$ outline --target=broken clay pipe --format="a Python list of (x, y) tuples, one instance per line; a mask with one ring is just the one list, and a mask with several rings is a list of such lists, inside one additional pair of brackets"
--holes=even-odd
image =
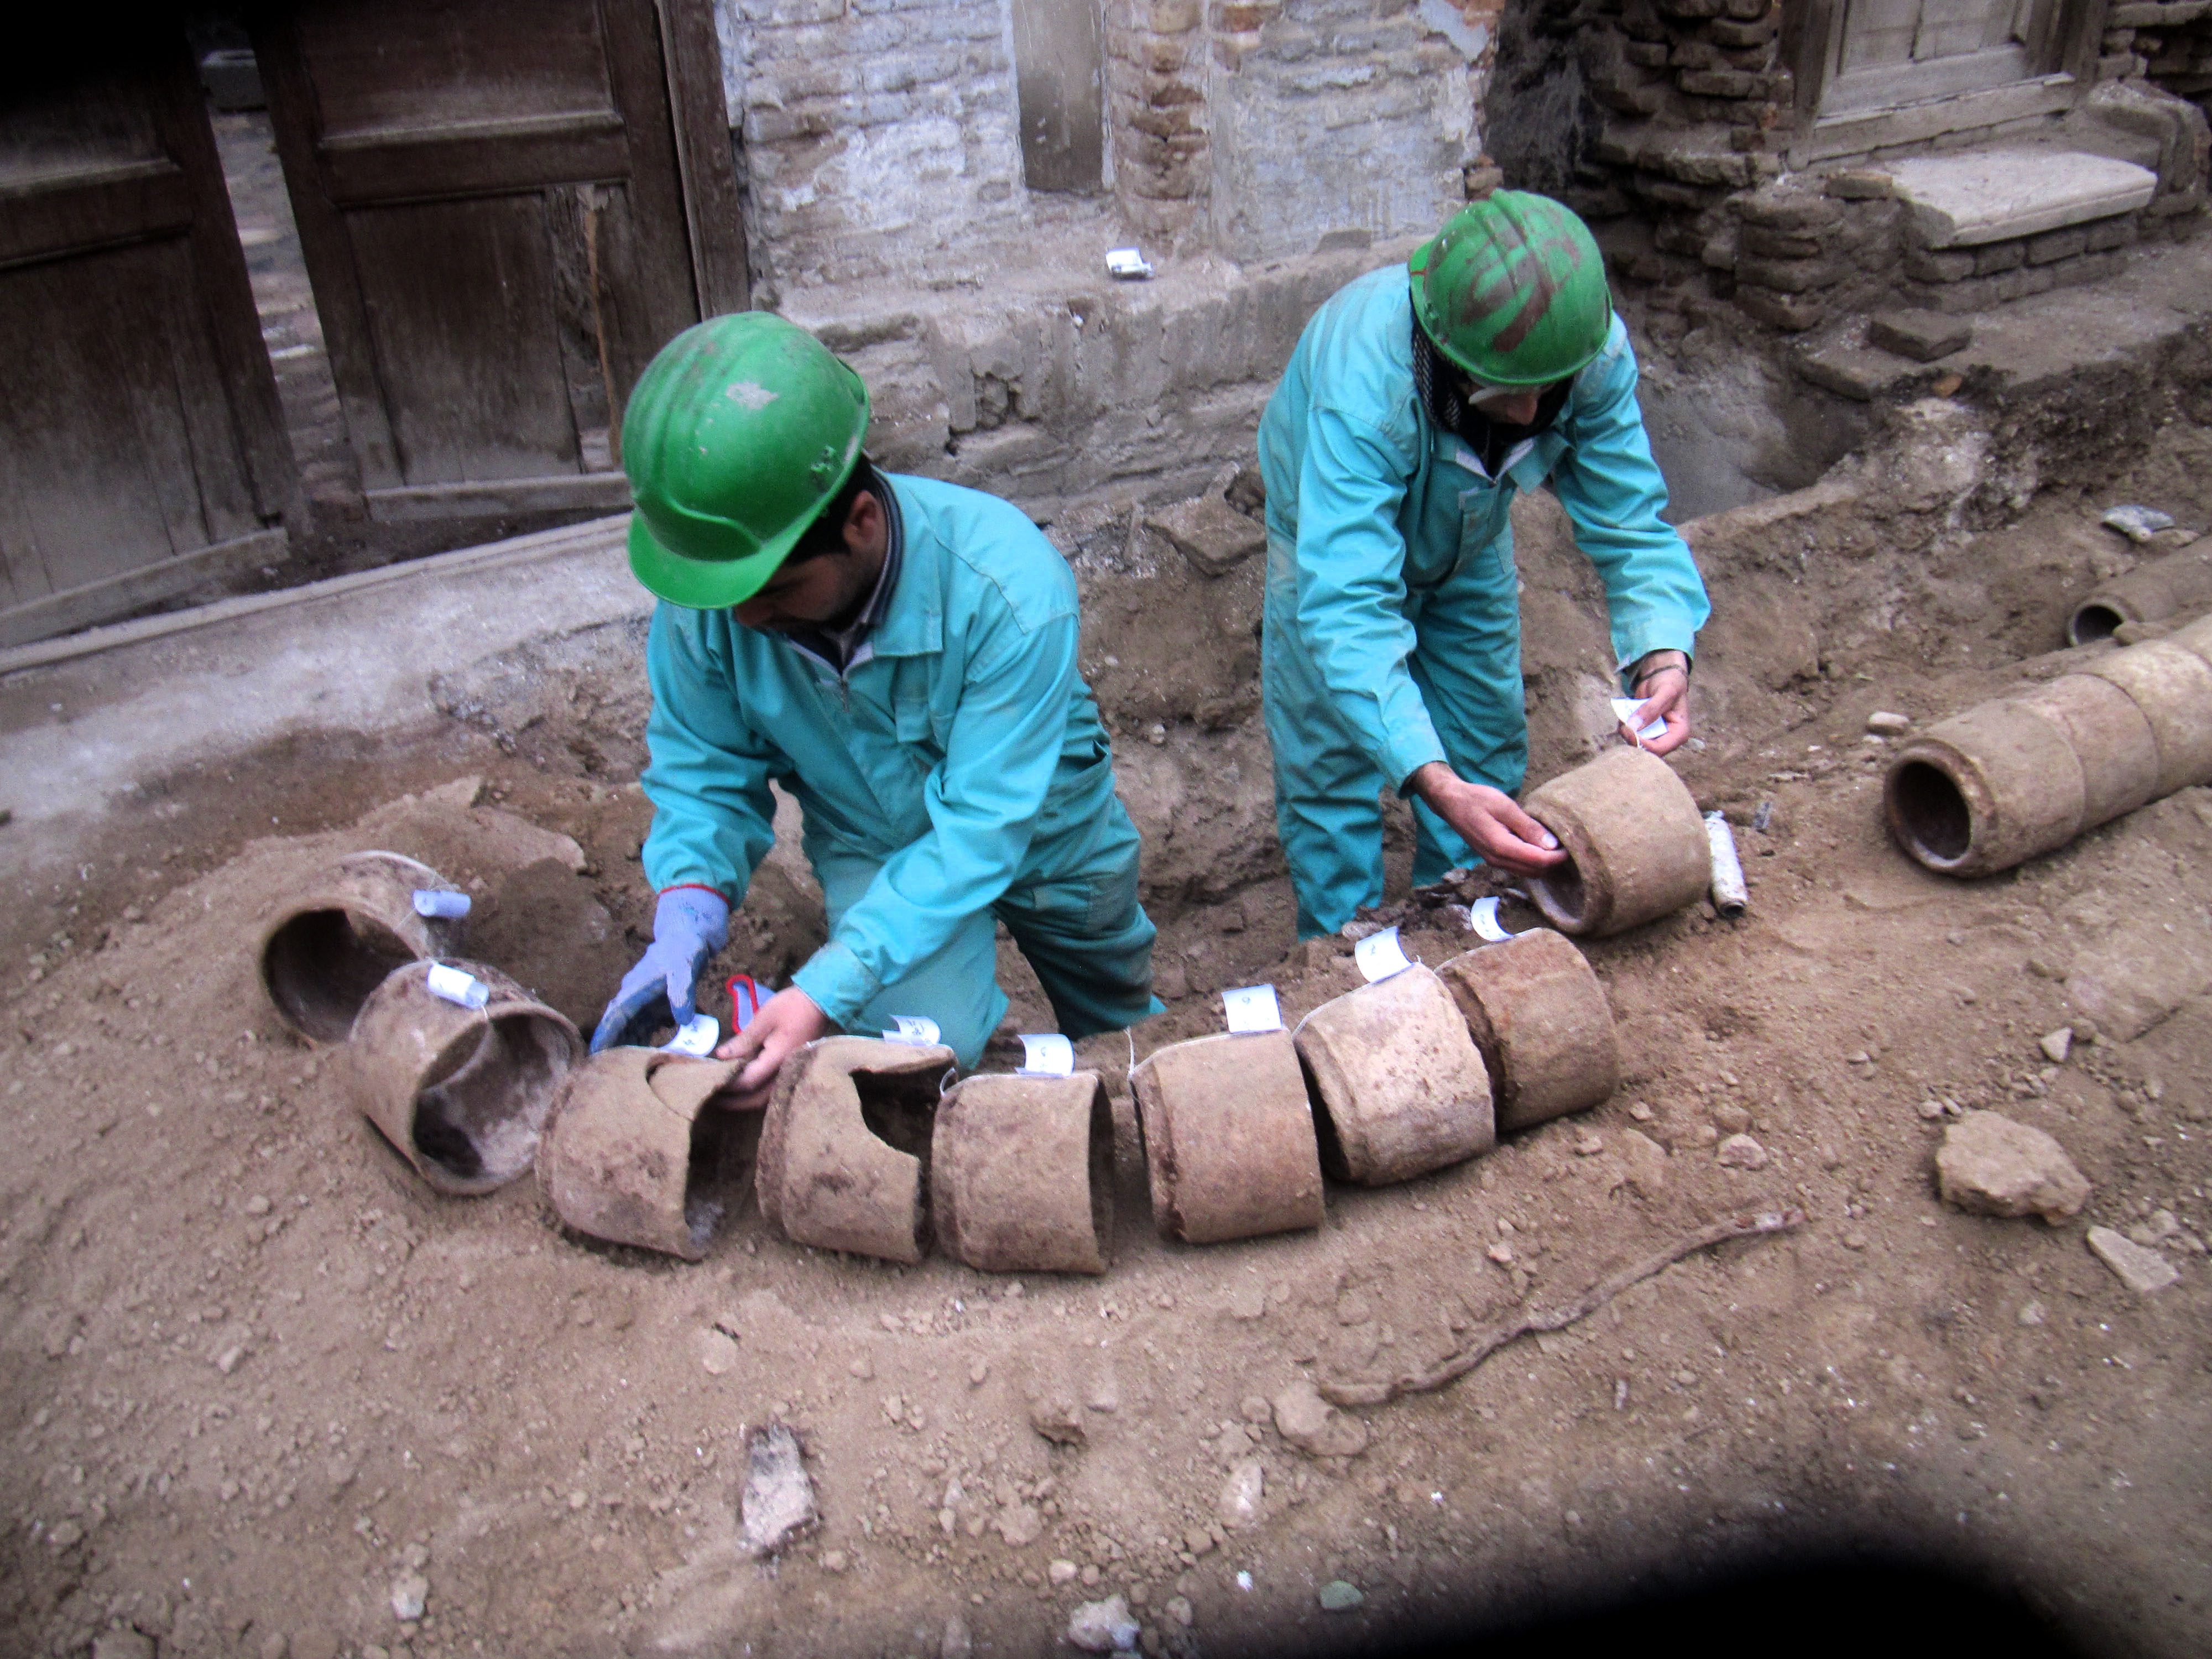
[(2197, 615), (2212, 607), (2212, 537), (2202, 537), (2176, 553), (2143, 564), (2094, 590), (2071, 614), (2067, 623), (2067, 643), (2078, 647), (2110, 637), (2129, 623), (2162, 623)]
[(1613, 1019), (1603, 987), (1581, 951), (1564, 936), (1549, 929), (1532, 929), (1506, 941), (1477, 949), (1448, 961), (1437, 970), (1465, 1019), (1492, 1078), (1498, 1132), (1514, 1132), (1603, 1103), (1618, 1085), (1620, 1060)]
[(1711, 880), (1711, 848), (1701, 815), (1688, 789), (1662, 759), (1640, 749), (1620, 749), (1550, 781), (1528, 795), (1525, 810), (1555, 835), (1569, 860), (1528, 879), (1531, 900), (1555, 929), (1574, 937), (1614, 934), (1678, 911), (1704, 896)]
[(1293, 1037), (1315, 1108), (1322, 1168), (1334, 1177), (1370, 1187), (1407, 1180), (1487, 1152), (1496, 1144), (1491, 1077), (1452, 994), (1437, 972), (1418, 963), (1340, 996), (1313, 1011), (1299, 1024)]
[(416, 890), (446, 890), (451, 884), (430, 867), (397, 853), (366, 850), (341, 859), (332, 870), (280, 902), (262, 931), (256, 949), (259, 982), (276, 1013), (291, 1029), (313, 1042), (327, 1044), (345, 1041), (362, 1006), (392, 970), (410, 962), (449, 954), (459, 948), (460, 921), (418, 915), (411, 898)]
[(1146, 1058), (1130, 1074), (1138, 1106), (1155, 1220), (1163, 1236), (1192, 1243), (1217, 1243), (1317, 1226), (1324, 1220), (1324, 1195), (1313, 1109), (1291, 1033), (1279, 1030), (1261, 1034), (1212, 1036), (1165, 1047)]
[(355, 1105), (434, 1189), (453, 1196), (492, 1192), (532, 1168), (545, 1125), (582, 1044), (571, 1022), (495, 968), (454, 962), (490, 993), (483, 1007), (470, 1009), (433, 994), (427, 983), (433, 963), (423, 960), (396, 968), (369, 996), (355, 1022), (344, 1054), (347, 1085)]
[(542, 1188), (562, 1223), (581, 1234), (698, 1261), (705, 1255), (720, 1212), (693, 1199), (697, 1166), (711, 1151), (701, 1132), (715, 1127), (719, 1112), (702, 1117), (708, 1101), (742, 1070), (744, 1062), (697, 1060), (653, 1048), (623, 1047), (589, 1055), (572, 1069), (537, 1159)]
[(1041, 1271), (1103, 1274), (1109, 1261), (1113, 1224), (1113, 1130), (1107, 1092), (1098, 1074), (1086, 1072), (1063, 1078), (990, 1074), (967, 1077), (946, 1093), (938, 1109), (932, 1139), (929, 1180), (936, 1234), (946, 1253), (970, 1267), (990, 1272)]
[(903, 1044), (863, 1037), (832, 1036), (811, 1043), (785, 1061), (766, 1111), (756, 1168), (756, 1190), (763, 1215), (797, 1243), (854, 1252), (908, 1264), (921, 1261), (927, 1229), (926, 1157), (942, 1082), (957, 1063), (950, 1048)]

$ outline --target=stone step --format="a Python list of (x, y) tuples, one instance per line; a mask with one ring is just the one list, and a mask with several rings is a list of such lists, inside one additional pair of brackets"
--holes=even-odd
[(2154, 172), (2131, 163), (2078, 151), (2016, 148), (1960, 152), (1907, 158), (1887, 164), (1894, 194), (1905, 202), (1925, 246), (1932, 249), (1969, 246), (2033, 234), (2134, 211), (2148, 204), (2159, 182)]

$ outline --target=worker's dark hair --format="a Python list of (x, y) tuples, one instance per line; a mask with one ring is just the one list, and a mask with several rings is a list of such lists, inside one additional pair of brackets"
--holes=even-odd
[(842, 530), (858, 496), (864, 491), (873, 495), (882, 504), (885, 489), (868, 458), (862, 454), (838, 493), (828, 502), (797, 542), (783, 564), (787, 568), (823, 556), (842, 556), (848, 552)]

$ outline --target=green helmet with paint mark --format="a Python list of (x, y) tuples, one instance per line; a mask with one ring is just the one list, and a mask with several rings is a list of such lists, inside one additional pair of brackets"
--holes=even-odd
[(1538, 387), (1572, 375), (1597, 356), (1607, 337), (1613, 311), (1601, 255), (1586, 224), (1557, 201), (1532, 193), (1500, 190), (1468, 205), (1409, 259), (1413, 302), (1419, 323), (1447, 358), (1480, 381), (1497, 386)]
[(860, 454), (870, 417), (869, 393), (858, 374), (805, 331), (770, 313), (750, 312), (716, 317), (677, 335), (652, 361), (633, 392), (623, 423), (623, 457), (635, 505), (628, 541), (631, 568), (641, 583), (660, 598), (692, 609), (717, 609), (739, 605), (757, 593), (845, 483)]

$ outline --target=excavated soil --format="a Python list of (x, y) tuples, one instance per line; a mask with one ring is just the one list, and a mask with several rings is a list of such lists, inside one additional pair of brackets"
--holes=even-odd
[[(2190, 789), (2007, 877), (1960, 884), (1918, 872), (1884, 838), (1871, 711), (1929, 719), (2070, 659), (2049, 658), (2066, 605), (2142, 554), (2094, 523), (2118, 499), (2212, 521), (2212, 438), (2182, 420), (2095, 501), (2043, 495), (2011, 527), (1970, 534), (1960, 503), (1990, 483), (1974, 438), (1940, 404), (1907, 414), (1904, 463), (1848, 465), (1823, 505), (1698, 526), (1718, 609), (1698, 674), (1703, 748), (1680, 768), (1701, 801), (1739, 822), (1753, 908), (1735, 923), (1695, 910), (1589, 950), (1619, 1016), (1626, 1081), (1607, 1105), (1407, 1186), (1332, 1192), (1320, 1231), (1203, 1249), (1163, 1243), (1151, 1228), (1125, 1095), (1129, 1057), (1218, 1025), (1219, 988), (1271, 979), (1291, 1018), (1354, 982), (1348, 940), (1293, 945), (1255, 704), (1257, 567), (1209, 580), (1123, 519), (1054, 526), (1085, 576), (1089, 667), (1115, 731), (1122, 788), (1146, 834), (1167, 1016), (1085, 1048), (1121, 1095), (1117, 1256), (1103, 1279), (988, 1277), (933, 1258), (909, 1270), (792, 1247), (765, 1227), (740, 1182), (707, 1261), (694, 1266), (563, 1235), (529, 1179), (483, 1200), (439, 1200), (341, 1103), (338, 1052), (307, 1049), (260, 1000), (246, 952), (264, 908), (326, 860), (368, 846), (417, 856), (478, 896), (471, 946), (587, 1027), (644, 923), (634, 634), (562, 642), (440, 682), (451, 729), (411, 748), (262, 753), (118, 805), (79, 876), (8, 917), (0, 1181), (0, 1509), (16, 1540), (0, 1565), (0, 1626), (11, 1652), (191, 1655), (1005, 1655), (1053, 1651), (1077, 1603), (1124, 1594), (1153, 1653), (1356, 1650), (1702, 1581), (1752, 1562), (1875, 1549), (1964, 1574), (2095, 1652), (2201, 1653), (2212, 1627), (2208, 1207), (2212, 1005), (2197, 995), (2136, 1041), (2082, 1042), (2054, 1065), (2038, 1039), (2069, 1023), (2069, 964), (2134, 927), (2203, 935), (2212, 890), (2212, 791)], [(1419, 1368), (1522, 1304), (1548, 1307), (1718, 1215), (1797, 1206), (1802, 1229), (1692, 1256), (1559, 1334), (1513, 1344), (1453, 1388), (1358, 1413), (1356, 1455), (1310, 1456), (1279, 1435), (1265, 1402), (1299, 1379), (1370, 1379)], [(1584, 756), (1607, 727), (1597, 589), (1542, 501), (1522, 514), (1536, 777)], [(2094, 1185), (2080, 1223), (1969, 1217), (1937, 1201), (1931, 1155), (1951, 1114), (1988, 1106), (2052, 1133)], [(749, 1425), (794, 1426), (819, 1490), (821, 1528), (769, 1562), (744, 1557), (735, 1512)], [(819, 938), (819, 913), (787, 840), (749, 904), (726, 965), (779, 975)], [(2083, 1247), (2085, 1222), (2160, 1236), (2179, 1283), (2138, 1297)], [(1405, 900), (1401, 821), (1390, 916), (1432, 964), (1470, 944), (1437, 906)], [(1079, 1441), (1042, 1437), (1028, 1406), (1040, 1387), (1080, 1401)], [(1044, 1024), (1033, 981), (1007, 956), (1017, 1030)], [(1747, 1133), (1764, 1166), (1722, 1163), (1717, 1143)], [(1359, 1603), (1326, 1611), (1320, 1589), (1341, 1579)]]

